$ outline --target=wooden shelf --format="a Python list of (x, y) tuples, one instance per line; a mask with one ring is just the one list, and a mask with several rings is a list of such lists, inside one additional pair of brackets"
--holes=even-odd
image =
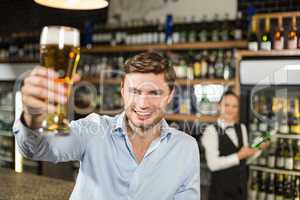
[[(235, 84), (235, 80), (231, 80), (215, 79), (199, 79), (195, 80), (181, 79), (177, 79), (176, 82), (176, 84), (182, 86), (187, 85), (206, 84), (212, 84), (229, 85), (233, 85)], [(101, 79), (97, 77), (83, 77), (82, 80), (98, 84), (114, 85), (118, 85), (121, 83), (121, 79)]]
[(300, 171), (291, 170), (277, 169), (265, 167), (258, 166), (254, 165), (250, 165), (250, 169), (253, 170), (261, 171), (270, 173), (281, 174), (285, 174), (295, 176), (300, 176)]
[(293, 11), (295, 12), (291, 11), (293, 12), (283, 12), (267, 13), (260, 13), (253, 16), (254, 17), (257, 19), (263, 19), (267, 17), (272, 18), (276, 18), (280, 17), (285, 18), (290, 18), (294, 16), (299, 17), (300, 17), (300, 12), (298, 11)]
[(177, 121), (193, 121), (210, 122), (216, 122), (218, 118), (218, 116), (210, 116), (204, 115), (206, 116), (200, 116), (184, 114), (167, 114), (165, 118), (166, 120)]
[(165, 44), (160, 44), (138, 45), (122, 45), (114, 46), (102, 45), (95, 46), (89, 49), (85, 48), (82, 48), (81, 51), (83, 53), (109, 53), (126, 52), (130, 52), (158, 50), (188, 50), (205, 49), (236, 48), (247, 48), (247, 41), (243, 40), (238, 40), (240, 41), (227, 41), (211, 42), (213, 41), (205, 42), (185, 43), (181, 43), (169, 45)]
[(279, 56), (277, 57), (283, 56), (281, 57), (288, 56), (299, 56), (300, 58), (300, 49), (291, 50), (287, 49), (283, 50), (278, 50), (264, 51), (260, 50), (258, 51), (240, 50), (237, 51), (237, 56), (242, 57), (274, 57)]
[(181, 79), (177, 79), (176, 82), (177, 85), (188, 85), (205, 84), (212, 84), (229, 85), (233, 85), (235, 84), (235, 80), (230, 80), (214, 79), (203, 79), (193, 80)]
[(39, 61), (40, 60), (33, 59), (0, 59), (0, 63), (37, 63), (38, 65)]

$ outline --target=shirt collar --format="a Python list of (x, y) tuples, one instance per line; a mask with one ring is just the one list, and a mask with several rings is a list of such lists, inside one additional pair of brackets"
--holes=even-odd
[[(120, 136), (126, 136), (126, 131), (124, 129), (124, 122), (126, 115), (125, 116), (125, 111), (121, 112), (123, 113), (118, 114), (115, 118), (116, 122), (115, 121), (115, 125), (112, 131), (113, 134), (118, 134)], [(161, 140), (168, 136), (168, 139), (171, 135), (172, 134), (171, 127), (170, 127), (165, 119), (162, 119), (160, 123), (161, 123), (161, 127), (160, 138)]]
[(218, 125), (222, 128), (224, 129), (228, 127), (229, 126), (234, 126), (234, 124), (232, 121), (231, 123), (227, 122), (224, 120), (220, 118), (217, 120)]

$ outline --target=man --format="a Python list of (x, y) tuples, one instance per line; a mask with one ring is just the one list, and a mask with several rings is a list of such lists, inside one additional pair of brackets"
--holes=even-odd
[(236, 122), (239, 109), (239, 100), (236, 94), (230, 91), (224, 93), (219, 103), (220, 116), (216, 124), (207, 127), (202, 138), (202, 143), (204, 147), (208, 167), (212, 172), (211, 183), (209, 197), (210, 200), (247, 200), (247, 192), (246, 188), (247, 184), (247, 171), (245, 159), (254, 155), (257, 151), (254, 149), (248, 147), (248, 137), (246, 128), (244, 124), (239, 124)]
[[(53, 111), (55, 102), (64, 103), (67, 97), (52, 88), (48, 88), (47, 82), (55, 77), (56, 73), (41, 67), (34, 69), (29, 77), (25, 79), (22, 91), (24, 109), (21, 119), (17, 119), (14, 125), (14, 131), (20, 150), (25, 156), (35, 160), (41, 160), (55, 162), (61, 162), (73, 160), (80, 160), (80, 167), (76, 184), (70, 199), (75, 200), (120, 200), (124, 199), (141, 200), (152, 200), (156, 199), (165, 200), (200, 200), (200, 162), (197, 142), (189, 135), (169, 127), (164, 118), (167, 105), (173, 97), (175, 76), (174, 70), (163, 57), (155, 53), (142, 53), (127, 60), (124, 67), (125, 74), (121, 84), (121, 92), (124, 103), (124, 112), (114, 117), (102, 116), (94, 113), (87, 116), (86, 118), (71, 122), (70, 127), (70, 134), (64, 135), (47, 133), (42, 135), (36, 130), (41, 127), (41, 123), (45, 117), (45, 112), (47, 108)], [(45, 104), (47, 93), (53, 93), (55, 97), (50, 105)]]

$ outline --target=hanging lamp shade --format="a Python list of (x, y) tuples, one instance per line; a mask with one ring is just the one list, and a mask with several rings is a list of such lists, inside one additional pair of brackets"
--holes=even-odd
[(41, 5), (49, 7), (62, 9), (77, 10), (88, 10), (99, 9), (104, 8), (108, 6), (108, 2), (105, 0), (35, 0), (33, 1)]

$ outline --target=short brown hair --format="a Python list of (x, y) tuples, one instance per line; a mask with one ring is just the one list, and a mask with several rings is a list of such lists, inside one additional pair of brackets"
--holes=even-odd
[(168, 84), (170, 90), (172, 91), (174, 87), (176, 76), (174, 68), (170, 65), (169, 60), (165, 58), (156, 52), (144, 52), (146, 53), (141, 53), (130, 58), (125, 61), (124, 67), (125, 75), (122, 77), (124, 78), (126, 74), (131, 73), (152, 73), (157, 74), (164, 73), (165, 80)]

